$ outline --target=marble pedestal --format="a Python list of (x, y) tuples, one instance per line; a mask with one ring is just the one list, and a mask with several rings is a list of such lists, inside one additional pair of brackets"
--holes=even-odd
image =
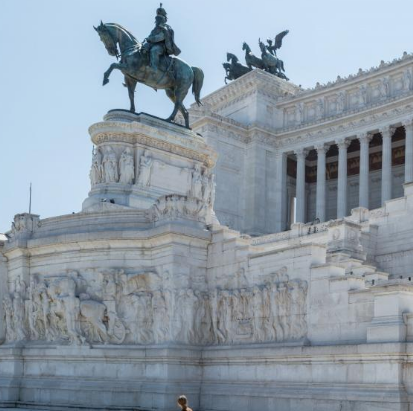
[[(91, 172), (92, 187), (88, 197), (83, 204), (83, 211), (94, 210), (102, 201), (132, 208), (149, 209), (159, 197), (175, 193), (180, 196), (191, 196), (200, 200), (211, 194), (211, 186), (204, 190), (204, 184), (213, 185), (210, 169), (215, 165), (217, 155), (204, 141), (201, 136), (181, 126), (144, 114), (136, 114), (120, 110), (112, 110), (104, 117), (104, 121), (91, 126), (89, 130), (95, 150)], [(195, 180), (192, 186), (193, 176)]]

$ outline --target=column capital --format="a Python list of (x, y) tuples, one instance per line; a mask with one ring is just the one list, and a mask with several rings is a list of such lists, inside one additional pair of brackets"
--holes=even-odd
[(410, 128), (410, 130), (413, 126), (413, 118), (406, 118), (401, 121), (402, 124), (405, 129)]
[(318, 154), (322, 153), (326, 153), (329, 150), (330, 144), (326, 143), (319, 143), (314, 146), (314, 147)]
[(379, 130), (381, 134), (383, 139), (387, 138), (391, 138), (392, 137), (394, 133), (395, 127), (391, 125), (390, 125), (380, 128)]
[(301, 158), (305, 159), (308, 154), (308, 149), (302, 148), (300, 148), (294, 151), (294, 152), (297, 157), (298, 158), (296, 159)]
[(347, 149), (352, 141), (347, 138), (342, 138), (338, 140), (337, 139), (336, 143), (339, 149)]
[(372, 140), (373, 136), (373, 133), (371, 132), (363, 132), (357, 135), (358, 140), (359, 138), (360, 143), (368, 143)]

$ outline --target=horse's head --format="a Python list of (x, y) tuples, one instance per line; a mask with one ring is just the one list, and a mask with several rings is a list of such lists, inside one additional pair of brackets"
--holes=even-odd
[(230, 70), (231, 66), (229, 63), (223, 63), (223, 66), (225, 70)]
[(243, 44), (242, 50), (250, 51), (248, 50), (250, 50), (249, 46), (245, 41)]
[(228, 63), (231, 59), (232, 61), (232, 63), (236, 63), (238, 62), (238, 58), (233, 54), (231, 53), (227, 53), (227, 61)]
[(100, 38), (108, 52), (110, 56), (118, 56), (119, 54), (116, 40), (114, 39), (111, 31), (110, 28), (101, 21), (100, 25), (96, 28), (97, 27), (93, 26), (99, 35)]

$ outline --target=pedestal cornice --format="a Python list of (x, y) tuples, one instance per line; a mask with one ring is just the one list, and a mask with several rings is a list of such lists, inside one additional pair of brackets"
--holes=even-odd
[(214, 167), (217, 160), (217, 153), (209, 147), (201, 136), (192, 131), (175, 124), (169, 123), (163, 120), (144, 114), (135, 114), (119, 110), (108, 113), (105, 117), (105, 121), (96, 123), (89, 128), (89, 132), (93, 143), (97, 145), (107, 142), (117, 142), (133, 144), (142, 144), (148, 147), (154, 148), (170, 152), (190, 159), (202, 162), (208, 167)]

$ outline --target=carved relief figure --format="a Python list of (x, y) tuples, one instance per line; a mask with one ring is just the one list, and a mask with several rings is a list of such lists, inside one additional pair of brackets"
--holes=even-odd
[(132, 184), (134, 177), (134, 161), (132, 151), (128, 146), (122, 153), (119, 162), (119, 167), (120, 175), (119, 182), (123, 184)]
[(304, 105), (301, 101), (301, 103), (296, 104), (295, 110), (296, 118), (296, 123), (301, 124), (304, 120)]
[(232, 299), (229, 291), (224, 290), (219, 293), (218, 304), (218, 310), (217, 308), (218, 316), (217, 322), (218, 336), (218, 342), (227, 343), (231, 342), (232, 330), (231, 324), (232, 318)]
[(50, 308), (51, 300), (50, 296), (48, 295), (46, 285), (43, 283), (38, 286), (38, 292), (41, 298), (42, 306), (42, 315), (44, 330), (44, 336), (47, 341), (52, 341), (56, 338), (56, 333), (52, 325), (51, 312)]
[(153, 293), (152, 307), (153, 309), (153, 318), (154, 340), (155, 343), (159, 343), (163, 342), (167, 340), (169, 335), (169, 316), (165, 297), (161, 291), (158, 290)]
[(195, 318), (196, 333), (197, 339), (201, 344), (209, 344), (213, 342), (213, 328), (212, 324), (210, 303), (209, 299), (208, 294), (198, 295), (198, 304), (196, 313)]
[(381, 81), (380, 86), (379, 84), (380, 96), (383, 98), (387, 98), (390, 94), (390, 86), (388, 77), (384, 77)]
[(202, 199), (205, 203), (209, 204), (210, 200), (211, 190), (210, 179), (207, 173), (205, 172), (202, 177)]
[(84, 338), (80, 334), (77, 321), (80, 314), (80, 300), (76, 297), (75, 292), (76, 285), (74, 280), (68, 278), (64, 283), (65, 285), (64, 289), (59, 290), (61, 291), (57, 297), (58, 304), (63, 312), (66, 322), (66, 327), (70, 342), (76, 344), (80, 344), (84, 342)]
[(337, 98), (337, 113), (342, 113), (345, 109), (345, 93), (342, 91), (338, 93)]
[(39, 330), (39, 323), (38, 325), (39, 320), (42, 320), (42, 306), (41, 297), (37, 290), (36, 283), (35, 279), (33, 278), (30, 284), (30, 297), (27, 303), (27, 309), (31, 338), (35, 340), (39, 339), (40, 335)]
[(367, 89), (366, 85), (361, 85), (359, 89), (359, 104), (361, 105), (365, 105), (368, 103), (367, 90)]
[(143, 187), (150, 186), (151, 170), (152, 170), (153, 160), (150, 154), (149, 150), (145, 150), (143, 154), (140, 159), (139, 175), (138, 180), (138, 184)]
[(412, 86), (412, 76), (411, 71), (410, 69), (406, 69), (403, 74), (403, 88), (406, 92), (407, 91), (411, 90)]
[(92, 166), (90, 171), (90, 175), (91, 185), (93, 186), (102, 182), (103, 182), (103, 176), (104, 178), (103, 171), (102, 160), (102, 156), (99, 146), (98, 148), (94, 148), (93, 153)]
[(263, 312), (264, 304), (263, 299), (263, 295), (261, 291), (258, 286), (255, 286), (253, 290), (253, 301), (254, 323), (254, 329), (255, 341), (261, 342), (265, 340), (265, 330), (263, 324), (264, 317)]
[(319, 119), (323, 118), (324, 114), (324, 102), (322, 98), (321, 98), (317, 100), (316, 109), (316, 119)]
[(26, 339), (27, 335), (25, 327), (25, 304), (22, 296), (19, 292), (15, 292), (13, 296), (13, 328), (16, 336), (16, 340), (21, 341)]
[(262, 324), (264, 336), (265, 341), (275, 341), (276, 337), (274, 328), (272, 324), (271, 311), (271, 293), (269, 287), (265, 286), (262, 290)]
[(117, 309), (116, 304), (117, 286), (114, 274), (112, 273), (106, 273), (103, 275), (102, 286), (102, 298), (106, 308), (105, 312), (108, 319), (108, 323), (107, 332), (108, 336), (114, 336), (114, 329), (117, 318)]
[(13, 309), (13, 303), (11, 298), (9, 294), (7, 292), (3, 299), (3, 306), (5, 318), (6, 332), (6, 341), (13, 341), (17, 338), (16, 337), (14, 330)]
[(106, 183), (118, 182), (119, 177), (118, 172), (118, 165), (116, 155), (112, 148), (110, 146), (106, 146), (104, 149), (103, 163), (104, 175), (104, 179)]
[(26, 295), (26, 284), (23, 280), (22, 281), (20, 276), (17, 276), (14, 284), (14, 289), (15, 293), (19, 293), (23, 300), (24, 299)]
[(200, 165), (196, 164), (192, 173), (191, 191), (190, 193), (192, 197), (198, 199), (202, 199), (202, 192), (203, 184), (202, 178), (201, 169)]

